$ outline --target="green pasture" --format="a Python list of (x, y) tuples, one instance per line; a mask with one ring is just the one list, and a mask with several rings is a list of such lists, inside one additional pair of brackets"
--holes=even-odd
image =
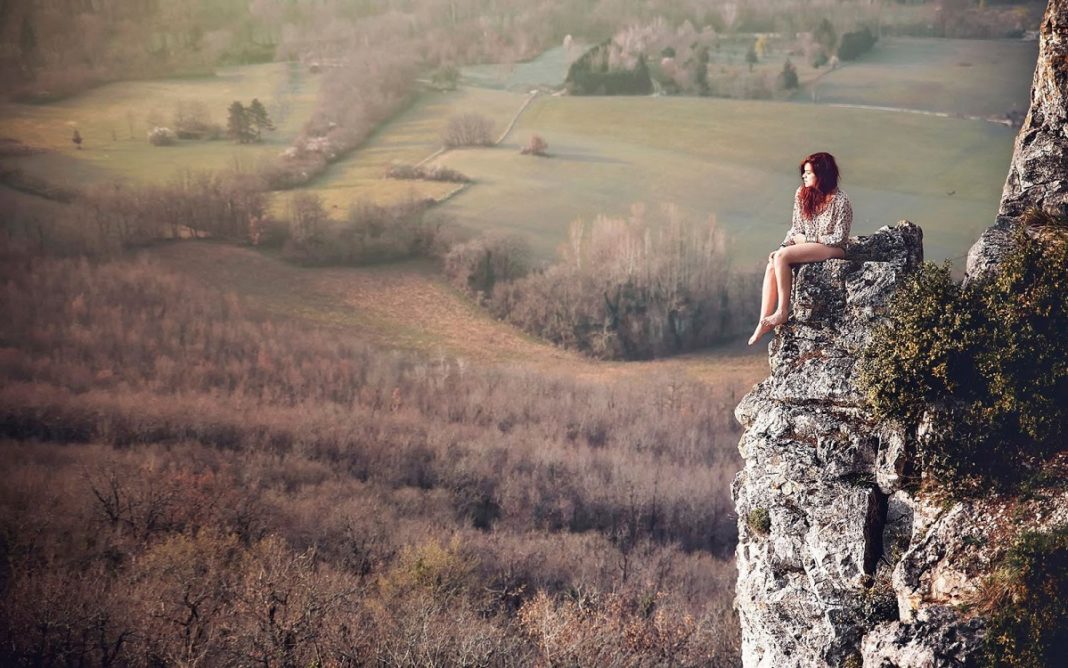
[[(836, 155), (843, 173), (842, 188), (854, 202), (854, 234), (870, 234), (880, 227), (906, 218), (924, 227), (927, 258), (960, 258), (981, 230), (993, 222), (1011, 155), (1015, 130), (991, 123), (896, 112), (847, 109), (804, 103), (661, 97), (545, 97), (534, 101), (510, 136), (499, 147), (449, 152), (439, 160), (476, 178), (476, 185), (448, 201), (442, 209), (473, 231), (506, 230), (528, 237), (538, 255), (549, 259), (564, 238), (570, 221), (603, 215), (627, 216), (633, 203), (644, 203), (648, 217), (658, 217), (661, 204), (674, 203), (681, 214), (703, 221), (712, 216), (734, 239), (734, 256), (740, 264), (759, 263), (781, 240), (789, 225), (793, 194), (799, 183), (797, 164), (806, 154), (823, 149)], [(549, 143), (550, 158), (521, 156), (519, 150), (531, 133), (541, 134)]]
[[(475, 88), (462, 88), (455, 91), (422, 93), (410, 107), (389, 121), (357, 150), (329, 168), (327, 172), (308, 186), (305, 190), (318, 194), (329, 208), (343, 209), (360, 200), (386, 204), (410, 197), (440, 197), (457, 187), (452, 183), (384, 179), (383, 175), (392, 162), (417, 163), (430, 156), (442, 146), (442, 136), (451, 118), (462, 113), (479, 113), (491, 119), (495, 125), (495, 134), (502, 132), (526, 100), (526, 95), (507, 91)], [(277, 193), (274, 206), (276, 212), (290, 200), (288, 193)]]
[(462, 67), (460, 83), (465, 86), (525, 92), (539, 88), (558, 88), (564, 83), (571, 63), (582, 55), (589, 46), (573, 42), (569, 47), (560, 46), (547, 50), (536, 58), (526, 62), (477, 65)]
[(982, 117), (1002, 116), (1012, 109), (1027, 112), (1038, 47), (1036, 41), (996, 40), (928, 39), (884, 36), (867, 55), (803, 86), (796, 98), (811, 100), (814, 92), (818, 102), (896, 107)]
[[(274, 157), (291, 143), (314, 109), (320, 78), (307, 72), (298, 64), (274, 63), (220, 69), (215, 76), (203, 78), (121, 82), (105, 85), (69, 99), (45, 105), (4, 104), (0, 109), (0, 137), (10, 137), (47, 151), (30, 156), (3, 159), (5, 164), (19, 167), (50, 182), (69, 187), (120, 177), (141, 181), (164, 181), (183, 169), (224, 169), (238, 164), (248, 166)], [(259, 144), (239, 145), (227, 139), (212, 141), (181, 141), (175, 146), (155, 147), (146, 140), (151, 121), (170, 127), (179, 102), (200, 102), (208, 109), (211, 121), (226, 126), (228, 105), (236, 99), (246, 104), (254, 97), (262, 100), (278, 129)], [(78, 151), (70, 139), (76, 128), (83, 138), (83, 150)]]

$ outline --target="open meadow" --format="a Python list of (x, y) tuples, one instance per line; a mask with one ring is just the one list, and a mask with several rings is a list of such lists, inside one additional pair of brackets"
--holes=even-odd
[[(439, 198), (455, 188), (457, 184), (428, 181), (386, 179), (383, 175), (392, 162), (414, 164), (429, 157), (442, 146), (442, 137), (452, 117), (467, 113), (480, 113), (494, 122), (496, 134), (502, 132), (523, 105), (527, 96), (520, 93), (482, 88), (461, 88), (455, 91), (422, 93), (412, 105), (394, 117), (351, 154), (330, 166), (326, 173), (303, 189), (321, 196), (327, 207), (344, 210), (359, 200), (381, 204), (389, 204), (408, 198)], [(276, 195), (275, 211), (284, 212), (285, 192)]]
[(587, 46), (574, 42), (566, 46), (560, 46), (549, 49), (530, 61), (515, 63), (503, 63), (465, 66), (461, 68), (459, 81), (462, 86), (505, 90), (522, 93), (526, 93), (533, 89), (542, 88), (554, 89), (560, 86), (565, 79), (571, 63), (581, 55)]
[(928, 39), (904, 37), (885, 37), (864, 57), (803, 86), (796, 96), (797, 100), (817, 98), (819, 102), (893, 107), (981, 117), (1002, 117), (1010, 111), (1026, 113), (1029, 102), (1031, 82), (1038, 50), (1037, 40), (998, 40)]
[[(220, 68), (213, 77), (144, 81), (130, 81), (107, 84), (71, 98), (48, 104), (5, 104), (0, 107), (0, 135), (44, 151), (24, 157), (3, 159), (5, 166), (20, 168), (29, 174), (61, 186), (79, 187), (96, 182), (124, 178), (136, 182), (164, 182), (181, 170), (219, 170), (241, 165), (246, 168), (274, 158), (295, 139), (314, 108), (321, 79), (296, 62)], [(226, 129), (228, 107), (235, 99), (246, 105), (255, 97), (263, 103), (278, 130), (265, 134), (261, 143), (239, 145), (228, 139), (180, 141), (174, 146), (155, 147), (147, 141), (147, 132), (154, 126), (172, 127), (179, 105), (199, 103), (208, 114), (207, 120)], [(71, 140), (75, 128), (84, 140), (80, 151)]]
[[(438, 160), (473, 177), (478, 183), (449, 201), (442, 209), (463, 224), (477, 230), (505, 230), (523, 233), (543, 257), (550, 257), (574, 218), (590, 219), (600, 213), (627, 216), (631, 205), (642, 201), (648, 209), (672, 202), (683, 214), (702, 220), (712, 216), (734, 238), (736, 262), (743, 266), (758, 262), (780, 241), (789, 225), (792, 195), (798, 184), (796, 163), (811, 151), (826, 150), (836, 155), (843, 173), (842, 186), (854, 205), (854, 234), (870, 234), (880, 227), (908, 218), (925, 229), (925, 251), (931, 260), (963, 256), (976, 234), (992, 222), (1016, 131), (996, 124), (885, 111), (857, 110), (802, 103), (654, 97), (603, 98), (549, 97), (535, 100), (509, 138), (498, 147), (448, 152)], [(532, 132), (548, 140), (550, 158), (520, 157), (518, 150)]]

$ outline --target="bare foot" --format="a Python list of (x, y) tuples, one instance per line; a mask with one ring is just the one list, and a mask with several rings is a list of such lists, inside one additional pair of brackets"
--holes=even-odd
[(760, 340), (763, 336), (774, 328), (774, 326), (766, 322), (766, 318), (762, 318), (753, 334), (748, 341), (748, 345), (751, 346)]
[(777, 311), (776, 312), (762, 319), (762, 323), (766, 323), (772, 327), (776, 327), (780, 325), (785, 324), (788, 319), (788, 313)]

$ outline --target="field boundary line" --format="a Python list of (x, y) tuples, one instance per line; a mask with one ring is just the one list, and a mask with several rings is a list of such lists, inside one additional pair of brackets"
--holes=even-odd
[(441, 204), (445, 202), (469, 187), (471, 184), (467, 183), (459, 185), (443, 195), (437, 198), (432, 198), (435, 205)]
[(444, 146), (439, 148), (431, 154), (423, 159), (416, 163), (415, 167), (419, 167), (434, 159), (442, 154), (448, 149)]
[[(522, 114), (527, 108), (533, 100), (539, 96), (540, 91), (534, 91), (527, 98), (515, 114), (506, 128), (493, 144), (493, 146), (497, 146), (504, 140), (514, 127)], [(441, 196), (433, 199), (435, 205), (442, 204), (463, 191), (472, 184), (465, 183), (458, 186)], [(441, 155), (449, 150), (447, 147), (442, 147), (437, 150), (416, 164), (416, 166), (422, 166)]]
[(527, 99), (516, 113), (507, 127), (494, 143), (494, 145), (499, 145), (513, 129), (520, 117), (533, 100), (539, 96), (540, 91), (536, 90), (529, 95)]
[(996, 124), (1005, 125), (1011, 127), (1011, 121), (1005, 119), (1001, 119), (955, 113), (885, 106), (852, 104), (842, 103), (822, 103), (824, 106), (866, 110), (872, 110), (915, 114), (932, 116), (944, 118), (952, 118), (977, 121), (984, 121)]

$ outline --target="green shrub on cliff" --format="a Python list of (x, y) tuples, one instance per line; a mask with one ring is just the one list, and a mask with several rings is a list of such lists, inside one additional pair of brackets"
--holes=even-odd
[(1038, 668), (1055, 665), (1068, 653), (1068, 526), (1062, 526), (1049, 533), (1028, 532), (1022, 535), (1004, 557), (983, 588), (984, 609), (989, 615), (984, 666), (1015, 668)]
[(929, 412), (932, 426), (920, 440), (919, 465), (945, 487), (958, 495), (1016, 481), (1039, 461), (1061, 448), (1068, 421), (1068, 271), (1068, 246), (1062, 232), (1029, 236), (1020, 229), (1014, 238), (1014, 249), (991, 277), (959, 287), (951, 280), (948, 267), (926, 264), (904, 284), (891, 303), (889, 323), (877, 330), (862, 359), (861, 382), (878, 416), (896, 418), (916, 428)]
[(767, 508), (755, 508), (747, 514), (747, 523), (750, 529), (759, 536), (766, 536), (770, 531), (770, 516)]

